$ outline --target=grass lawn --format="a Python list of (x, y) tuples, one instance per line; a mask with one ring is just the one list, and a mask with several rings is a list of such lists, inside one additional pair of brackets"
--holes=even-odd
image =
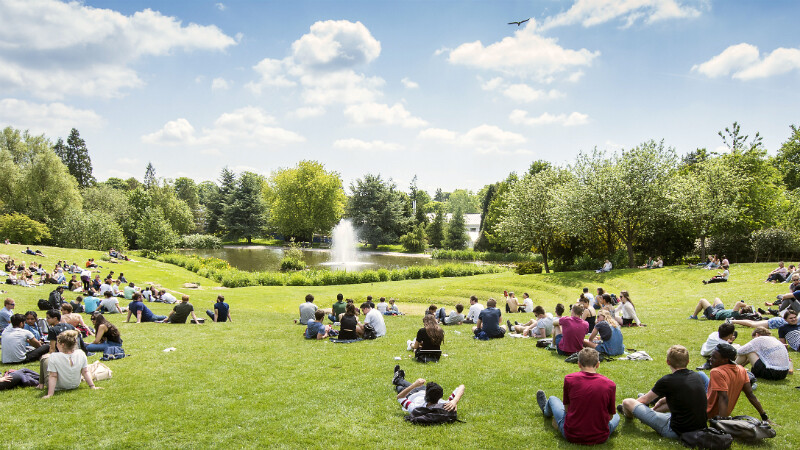
[[(549, 351), (535, 348), (533, 340), (508, 338), (486, 342), (473, 340), (470, 325), (447, 327), (442, 362), (423, 365), (410, 360), (404, 346), (421, 326), (421, 313), (429, 303), (451, 307), (476, 293), (483, 304), (488, 296), (501, 297), (503, 289), (527, 293), (550, 313), (556, 304), (574, 302), (583, 286), (629, 291), (646, 328), (624, 329), (625, 346), (647, 351), (656, 360), (647, 362), (619, 361), (602, 363), (600, 371), (617, 383), (617, 401), (646, 391), (668, 370), (664, 356), (669, 345), (682, 344), (691, 350), (691, 368), (702, 362), (699, 347), (720, 322), (686, 320), (699, 299), (720, 296), (727, 305), (742, 299), (759, 304), (787, 291), (787, 286), (762, 283), (774, 264), (735, 264), (729, 282), (705, 286), (700, 281), (713, 271), (673, 267), (657, 270), (615, 270), (610, 273), (577, 272), (520, 276), (511, 272), (462, 278), (419, 280), (343, 286), (297, 287), (258, 287), (218, 290), (216, 283), (173, 265), (144, 260), (119, 264), (101, 263), (103, 276), (111, 269), (139, 285), (155, 281), (174, 291), (189, 293), (198, 313), (211, 307), (217, 294), (223, 291), (235, 323), (194, 325), (128, 324), (117, 314), (108, 317), (119, 326), (129, 358), (108, 362), (114, 378), (97, 383), (105, 389), (93, 391), (84, 386), (42, 401), (42, 392), (32, 388), (1, 392), (6, 413), (0, 425), (5, 446), (14, 448), (89, 447), (307, 447), (426, 448), (570, 447), (540, 414), (534, 397), (537, 389), (560, 396), (563, 376), (578, 369)], [(291, 323), (304, 296), (313, 292), (317, 304), (328, 309), (339, 291), (360, 303), (367, 295), (395, 297), (406, 316), (386, 318), (388, 335), (377, 340), (348, 345), (303, 340), (301, 327)], [(398, 355), (410, 381), (422, 377), (440, 383), (447, 392), (463, 382), (467, 389), (458, 410), (462, 423), (436, 427), (418, 427), (406, 424), (389, 380)], [(765, 448), (800, 448), (800, 424), (794, 403), (799, 383), (791, 375), (783, 382), (759, 381), (756, 394), (777, 426), (778, 436), (766, 443)], [(683, 448), (677, 443), (663, 439), (638, 421), (623, 421), (605, 446), (621, 448)], [(17, 303), (16, 313), (36, 308), (36, 299), (47, 298), (51, 287), (25, 288), (3, 285)], [(99, 258), (100, 252), (43, 247), (45, 268), (51, 269), (58, 258), (82, 263), (89, 257)], [(742, 396), (734, 413), (758, 416), (754, 408)], [(32, 257), (18, 254), (24, 246), (0, 246), (0, 252), (29, 261)], [(150, 303), (156, 314), (167, 314), (170, 306)], [(200, 281), (200, 290), (182, 289), (182, 283)], [(512, 314), (511, 320), (528, 321), (530, 314)], [(750, 334), (742, 328), (738, 342), (747, 342)], [(38, 371), (38, 363), (25, 366)]]

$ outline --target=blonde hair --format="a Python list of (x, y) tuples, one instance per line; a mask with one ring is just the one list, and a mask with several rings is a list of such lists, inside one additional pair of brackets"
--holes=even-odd
[(61, 333), (57, 336), (57, 341), (60, 351), (71, 351), (75, 349), (77, 345), (78, 339), (78, 332), (75, 330), (68, 330)]
[(610, 311), (605, 310), (601, 310), (598, 312), (598, 316), (604, 317), (605, 321), (609, 323), (609, 325), (619, 328), (619, 325), (614, 316)]
[(689, 362), (689, 354), (686, 348), (680, 345), (674, 345), (668, 349), (667, 356), (667, 361), (670, 366), (676, 369), (683, 369), (687, 367)]

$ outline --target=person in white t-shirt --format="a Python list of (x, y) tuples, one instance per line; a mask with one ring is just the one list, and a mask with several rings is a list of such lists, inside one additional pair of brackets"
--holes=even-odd
[(74, 330), (68, 330), (59, 334), (57, 340), (59, 352), (50, 353), (47, 357), (47, 373), (40, 374), (40, 378), (47, 387), (47, 394), (43, 398), (51, 398), (56, 390), (70, 390), (78, 388), (82, 377), (90, 388), (99, 389), (94, 383), (88, 371), (88, 364), (86, 355), (81, 349), (76, 349), (78, 341), (78, 332)]
[(470, 298), (470, 307), (466, 318), (463, 323), (472, 324), (477, 323), (478, 317), (480, 313), (484, 308), (479, 302), (478, 304), (478, 299), (474, 294)]
[(583, 289), (583, 296), (589, 300), (589, 303), (591, 307), (597, 309), (595, 305), (596, 305), (596, 300), (594, 295), (589, 292), (589, 288), (585, 287)]
[(534, 307), (532, 299), (529, 296), (527, 292), (526, 292), (524, 293), (523, 294), (523, 304), (524, 312), (526, 313), (530, 313), (532, 312)]
[(385, 315), (387, 311), (388, 307), (385, 297), (380, 297), (379, 302), (376, 306), (376, 308), (381, 314)]
[(383, 316), (377, 309), (372, 309), (369, 302), (364, 302), (360, 307), (365, 317), (363, 325), (358, 325), (356, 329), (358, 335), (363, 337), (366, 325), (370, 325), (375, 332), (376, 337), (381, 337), (386, 335), (386, 328)]

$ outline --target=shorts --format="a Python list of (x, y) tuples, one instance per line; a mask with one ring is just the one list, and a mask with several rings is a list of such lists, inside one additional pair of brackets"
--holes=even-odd
[(724, 309), (724, 305), (720, 304), (716, 304), (718, 305), (712, 305), (706, 308), (704, 312), (705, 317), (709, 320), (716, 320), (716, 312)]
[(779, 370), (767, 368), (760, 358), (752, 366), (752, 373), (758, 378), (768, 380), (781, 380), (785, 379), (788, 373), (788, 370)]
[(779, 317), (776, 317), (768, 319), (768, 328), (771, 329), (776, 329), (781, 327), (785, 325), (787, 325), (787, 323), (783, 318)]

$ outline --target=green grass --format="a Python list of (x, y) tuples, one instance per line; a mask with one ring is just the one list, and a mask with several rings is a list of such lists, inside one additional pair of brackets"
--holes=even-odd
[[(727, 304), (740, 299), (761, 303), (786, 290), (786, 285), (764, 284), (763, 279), (774, 264), (733, 265), (730, 282), (705, 286), (699, 281), (710, 276), (710, 271), (674, 267), (657, 270), (616, 270), (608, 274), (578, 272), (520, 276), (510, 272), (461, 278), (443, 278), (342, 286), (288, 287), (254, 287), (218, 290), (217, 284), (182, 268), (143, 259), (140, 263), (103, 264), (103, 276), (110, 268), (138, 284), (154, 280), (175, 291), (189, 293), (197, 311), (208, 309), (219, 292), (226, 294), (235, 323), (194, 325), (124, 324), (124, 316), (109, 316), (119, 326), (129, 358), (107, 363), (113, 371), (113, 379), (97, 383), (105, 389), (94, 392), (85, 387), (41, 400), (42, 392), (30, 388), (1, 392), (7, 412), (0, 425), (6, 446), (15, 448), (88, 447), (309, 447), (424, 448), (570, 447), (538, 412), (535, 400), (536, 389), (560, 396), (563, 376), (578, 369), (548, 351), (535, 348), (533, 340), (507, 339), (483, 342), (472, 339), (470, 326), (447, 327), (443, 351), (449, 355), (437, 364), (421, 365), (410, 360), (404, 346), (421, 325), (421, 311), (430, 303), (452, 307), (475, 293), (484, 303), (488, 296), (501, 297), (503, 289), (527, 293), (550, 312), (557, 303), (574, 302), (583, 286), (629, 291), (646, 328), (624, 330), (626, 346), (648, 351), (656, 360), (648, 362), (615, 361), (601, 364), (600, 371), (617, 383), (617, 401), (647, 391), (668, 369), (664, 361), (668, 346), (681, 343), (691, 350), (692, 366), (700, 364), (699, 347), (720, 322), (686, 320), (699, 298), (720, 296)], [(301, 327), (291, 323), (304, 296), (313, 292), (319, 305), (328, 309), (339, 291), (361, 303), (366, 295), (394, 297), (407, 316), (386, 318), (389, 335), (375, 341), (345, 345), (303, 340)], [(463, 382), (467, 390), (458, 409), (462, 423), (432, 428), (412, 426), (404, 422), (390, 383), (395, 356), (400, 356), (408, 379), (420, 377), (439, 382), (448, 390)], [(796, 382), (792, 376), (781, 382), (760, 382), (756, 394), (777, 425), (778, 436), (763, 446), (773, 448), (800, 448), (800, 418), (795, 414)], [(628, 448), (682, 448), (678, 443), (665, 440), (639, 422), (623, 422), (605, 447)], [(46, 298), (50, 288), (3, 287), (17, 302), (17, 312), (35, 309), (37, 298)], [(50, 269), (58, 258), (83, 262), (90, 255), (99, 259), (100, 252), (43, 247), (45, 266)], [(756, 415), (754, 408), (742, 397), (734, 413)], [(21, 246), (0, 246), (0, 252), (20, 257)], [(183, 290), (183, 283), (200, 281), (201, 290)], [(155, 313), (166, 314), (170, 306), (150, 303)], [(514, 314), (512, 320), (526, 321), (531, 315)], [(740, 329), (740, 340), (746, 342), (749, 334)], [(178, 349), (164, 354), (166, 347)]]

